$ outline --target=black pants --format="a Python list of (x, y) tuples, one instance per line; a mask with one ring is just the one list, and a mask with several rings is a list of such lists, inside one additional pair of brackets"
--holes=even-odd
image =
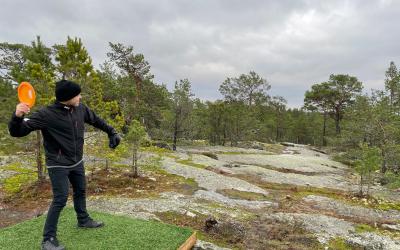
[(52, 237), (56, 237), (57, 226), (60, 213), (65, 206), (68, 198), (69, 182), (71, 183), (73, 190), (73, 198), (74, 208), (76, 212), (78, 221), (80, 223), (86, 223), (90, 218), (86, 209), (86, 182), (83, 162), (74, 168), (49, 168), (48, 171), (52, 185), (53, 199), (47, 215), (43, 233), (44, 241)]

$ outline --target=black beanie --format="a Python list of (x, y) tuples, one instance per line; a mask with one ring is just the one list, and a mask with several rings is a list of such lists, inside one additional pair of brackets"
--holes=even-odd
[(56, 99), (61, 102), (70, 100), (71, 99), (80, 94), (81, 90), (81, 88), (77, 83), (70, 81), (66, 80), (62, 80), (58, 82), (56, 82), (56, 86), (55, 91)]

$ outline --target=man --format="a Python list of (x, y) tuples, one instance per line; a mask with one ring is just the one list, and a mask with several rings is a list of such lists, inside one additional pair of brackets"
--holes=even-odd
[(37, 130), (41, 130), (43, 137), (43, 142), (45, 150), (46, 163), (52, 187), (53, 199), (48, 212), (44, 228), (43, 235), (42, 249), (49, 250), (53, 249), (61, 250), (66, 248), (59, 244), (56, 237), (57, 225), (60, 213), (66, 204), (68, 198), (69, 182), (71, 183), (73, 190), (73, 198), (74, 208), (77, 215), (78, 227), (83, 228), (96, 228), (104, 225), (102, 222), (94, 221), (87, 212), (86, 207), (86, 183), (83, 162), (84, 122), (102, 130), (108, 134), (110, 148), (114, 148), (118, 146), (120, 138), (114, 128), (108, 125), (105, 121), (100, 118), (85, 105), (80, 103), (81, 95), (80, 96), (81, 89), (79, 85), (71, 81), (65, 80), (57, 81), (55, 90), (56, 102), (33, 113), (28, 119), (23, 117), (30, 112), (29, 106), (23, 103), (18, 104), (9, 124), (9, 131), (11, 136), (18, 137), (26, 136), (32, 131)]

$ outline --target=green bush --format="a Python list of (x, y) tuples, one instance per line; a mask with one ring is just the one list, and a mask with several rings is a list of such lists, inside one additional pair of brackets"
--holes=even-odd
[(354, 166), (356, 161), (360, 156), (360, 151), (356, 149), (350, 149), (349, 151), (337, 153), (333, 155), (333, 160), (344, 164), (350, 166)]
[(400, 175), (394, 173), (390, 171), (389, 171), (385, 173), (385, 174), (381, 179), (381, 183), (387, 187), (391, 189), (399, 189), (400, 187)]

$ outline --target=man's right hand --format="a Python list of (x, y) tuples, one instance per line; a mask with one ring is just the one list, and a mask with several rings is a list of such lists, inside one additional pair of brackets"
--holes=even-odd
[(16, 107), (16, 109), (15, 113), (17, 117), (23, 117), (24, 115), (29, 113), (30, 112), (30, 108), (27, 104), (23, 103), (19, 103)]

